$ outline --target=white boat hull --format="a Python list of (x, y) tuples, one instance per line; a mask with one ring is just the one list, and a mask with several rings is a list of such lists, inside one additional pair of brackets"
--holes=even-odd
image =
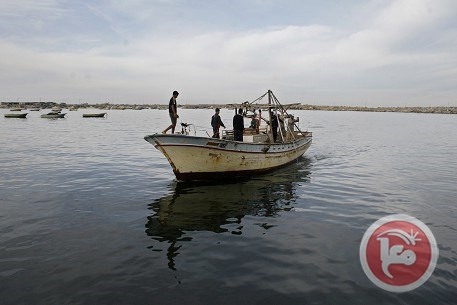
[(54, 113), (50, 114), (45, 114), (41, 115), (41, 118), (51, 118), (55, 119), (56, 118), (64, 118), (66, 114), (66, 113)]
[(146, 136), (145, 140), (151, 143), (165, 155), (171, 165), (178, 180), (202, 180), (226, 178), (237, 176), (250, 176), (257, 173), (261, 173), (270, 171), (291, 163), (304, 154), (311, 144), (312, 140), (311, 136), (307, 137), (301, 137), (300, 139), (286, 143), (250, 143), (219, 139), (181, 135), (168, 135), (156, 134), (154, 135)]
[(26, 117), (28, 113), (8, 113), (3, 116), (6, 118), (26, 118)]
[(106, 117), (104, 116), (108, 113), (92, 113), (90, 114), (83, 114), (83, 118), (97, 118)]

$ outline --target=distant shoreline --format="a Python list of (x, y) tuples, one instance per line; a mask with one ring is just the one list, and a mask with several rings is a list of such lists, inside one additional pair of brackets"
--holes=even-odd
[[(410, 113), (426, 113), (449, 114), (457, 114), (457, 107), (435, 106), (426, 107), (422, 106), (400, 107), (372, 107), (350, 106), (331, 106), (319, 105), (295, 104), (287, 108), (291, 110), (327, 111), (347, 111), (370, 112), (387, 112)], [(33, 108), (50, 109), (54, 107), (65, 108), (72, 110), (92, 108), (103, 110), (122, 110), (131, 109), (135, 110), (150, 109), (155, 109), (164, 110), (168, 108), (168, 105), (158, 104), (111, 104), (107, 103), (99, 104), (74, 104), (45, 102), (23, 103), (11, 102), (1, 102), (0, 108), (24, 108), (22, 109)], [(233, 104), (184, 104), (177, 106), (182, 109), (213, 109), (217, 107), (223, 109), (234, 109)]]
[[(412, 113), (426, 113), (449, 114), (457, 114), (457, 107), (434, 106), (428, 107), (372, 107), (350, 106), (336, 106), (316, 105), (300, 104), (298, 105), (293, 105), (287, 108), (293, 110), (325, 111), (347, 111), (370, 112), (389, 112)], [(186, 109), (213, 109), (217, 107), (222, 108), (230, 109), (234, 109), (233, 105), (227, 104), (217, 105), (202, 104), (198, 105), (181, 105), (181, 108)]]

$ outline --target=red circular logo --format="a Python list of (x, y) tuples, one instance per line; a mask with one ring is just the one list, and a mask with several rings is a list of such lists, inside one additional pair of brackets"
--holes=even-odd
[(360, 248), (360, 258), (363, 270), (369, 279), (380, 288), (394, 292), (403, 292), (412, 290), (423, 284), (430, 276), (435, 268), (438, 255), (438, 250), (434, 236), (427, 226), (416, 218), (407, 215), (399, 214), (394, 215), (382, 218), (377, 221), (368, 228), (363, 237)]

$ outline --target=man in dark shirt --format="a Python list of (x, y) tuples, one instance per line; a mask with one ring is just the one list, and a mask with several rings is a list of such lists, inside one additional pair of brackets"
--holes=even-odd
[(243, 112), (242, 108), (239, 108), (238, 112), (239, 113), (234, 116), (233, 120), (234, 136), (234, 140), (237, 141), (243, 141), (244, 121), (242, 114)]
[(168, 108), (171, 121), (171, 125), (166, 128), (162, 133), (164, 134), (168, 133), (166, 132), (171, 129), (172, 130), (172, 134), (174, 133), (176, 124), (179, 117), (179, 116), (177, 113), (177, 104), (176, 100), (179, 94), (176, 90), (175, 92), (174, 90), (173, 95), (170, 99)]
[(271, 120), (272, 124), (272, 129), (273, 141), (276, 142), (277, 138), (278, 120), (277, 115), (270, 111)]
[(221, 120), (221, 119), (219, 115), (220, 109), (218, 108), (215, 109), (215, 113), (212, 117), (211, 121), (211, 125), (213, 128), (213, 138), (220, 138), (220, 136), (219, 132), (220, 126), (223, 126), (225, 129), (225, 126)]

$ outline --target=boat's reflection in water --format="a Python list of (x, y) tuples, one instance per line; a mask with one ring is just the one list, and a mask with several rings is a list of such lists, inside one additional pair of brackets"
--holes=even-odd
[(236, 230), (226, 228), (226, 225), (240, 223), (246, 215), (265, 217), (274, 217), (281, 212), (290, 210), (297, 197), (296, 192), (297, 185), (309, 182), (310, 176), (311, 160), (303, 156), (295, 163), (268, 175), (264, 175), (247, 180), (216, 182), (173, 182), (170, 186), (172, 193), (156, 200), (148, 205), (153, 214), (147, 217), (146, 230), (147, 235), (161, 244), (154, 243), (150, 248), (156, 251), (163, 249), (163, 243), (167, 243), (166, 249), (169, 268), (175, 270), (175, 258), (179, 253), (179, 249), (187, 242), (192, 241), (192, 231), (204, 231), (218, 233), (228, 232), (234, 234), (242, 234), (242, 227), (238, 226)]

